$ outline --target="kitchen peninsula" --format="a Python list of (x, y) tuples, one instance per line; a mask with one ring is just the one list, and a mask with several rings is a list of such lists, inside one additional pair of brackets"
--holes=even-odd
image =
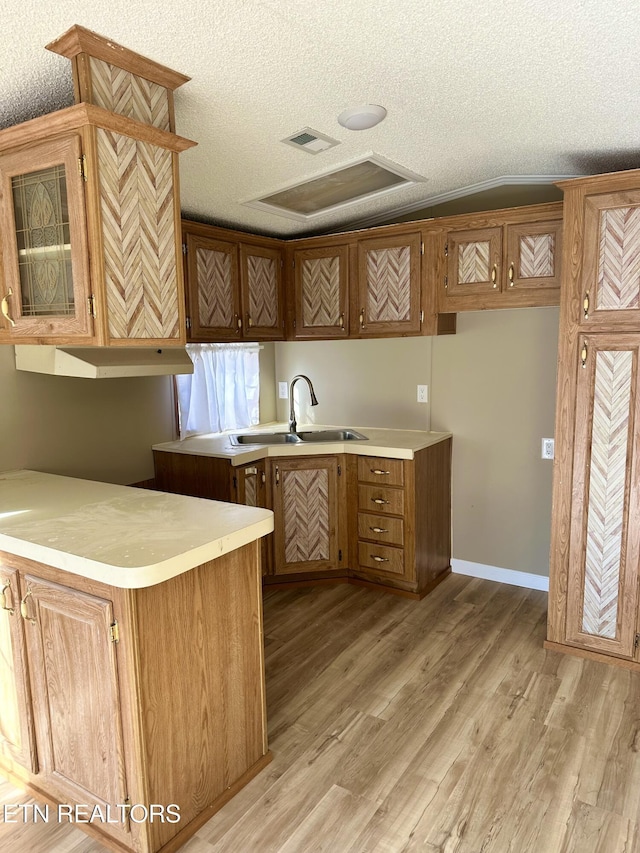
[[(155, 853), (176, 850), (270, 759), (266, 738), (259, 540), (274, 528), (271, 511), (27, 471), (0, 473), (0, 649), (7, 664), (1, 680), (0, 765), (4, 774), (42, 800), (60, 804), (81, 804), (89, 815), (96, 806), (97, 819), (78, 825), (115, 850)], [(178, 807), (180, 821), (160, 820), (159, 815), (172, 803)], [(108, 822), (99, 816), (117, 815)]]

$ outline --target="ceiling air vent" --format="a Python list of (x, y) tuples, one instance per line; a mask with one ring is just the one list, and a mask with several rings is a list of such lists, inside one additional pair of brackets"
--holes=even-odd
[(424, 181), (423, 177), (378, 155), (369, 156), (308, 180), (285, 187), (256, 199), (244, 201), (245, 205), (296, 220), (307, 221), (328, 211), (346, 207), (359, 201), (392, 193)]
[(311, 154), (317, 154), (341, 143), (337, 140), (333, 139), (311, 128), (307, 127), (280, 141), (296, 148), (307, 152)]

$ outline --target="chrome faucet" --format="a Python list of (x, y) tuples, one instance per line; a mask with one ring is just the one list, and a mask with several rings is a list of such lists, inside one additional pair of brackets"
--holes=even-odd
[(289, 431), (293, 433), (297, 432), (297, 426), (294, 401), (294, 386), (298, 380), (303, 379), (307, 382), (309, 389), (311, 401), (311, 406), (315, 406), (319, 404), (315, 394), (311, 380), (305, 375), (300, 374), (295, 376), (291, 381), (290, 385), (289, 394), (290, 411), (289, 416)]

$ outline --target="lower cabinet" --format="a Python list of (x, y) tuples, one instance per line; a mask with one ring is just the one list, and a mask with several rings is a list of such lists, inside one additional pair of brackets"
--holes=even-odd
[[(263, 539), (262, 565), (266, 584), (297, 582), (326, 578), (346, 578), (407, 593), (412, 596), (422, 596), (440, 582), (451, 568), (451, 438), (415, 452), (413, 460), (346, 454), (271, 457), (245, 466), (233, 466), (228, 459), (160, 451), (154, 451), (156, 487), (162, 490), (241, 503), (255, 500), (274, 511), (274, 534)], [(263, 471), (266, 482), (261, 489)]]
[(266, 738), (261, 592), (258, 570), (258, 542), (253, 543), (157, 585), (140, 589), (120, 589), (7, 554), (0, 554), (0, 576), (3, 588), (0, 636), (4, 664), (0, 687), (2, 714), (0, 771), (38, 797), (81, 812), (77, 825), (115, 850), (154, 853), (169, 845), (174, 850), (269, 761)]
[(338, 481), (344, 466), (341, 456), (276, 458), (269, 460), (274, 516), (274, 544), (273, 575), (282, 575), (312, 572), (325, 572), (341, 569), (342, 551), (339, 542), (339, 494)]

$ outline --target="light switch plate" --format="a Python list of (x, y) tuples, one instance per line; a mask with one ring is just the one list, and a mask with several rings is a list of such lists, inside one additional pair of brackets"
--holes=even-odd
[(279, 399), (288, 399), (288, 384), (285, 380), (278, 383), (279, 391)]
[(417, 385), (417, 403), (428, 403), (428, 385)]

